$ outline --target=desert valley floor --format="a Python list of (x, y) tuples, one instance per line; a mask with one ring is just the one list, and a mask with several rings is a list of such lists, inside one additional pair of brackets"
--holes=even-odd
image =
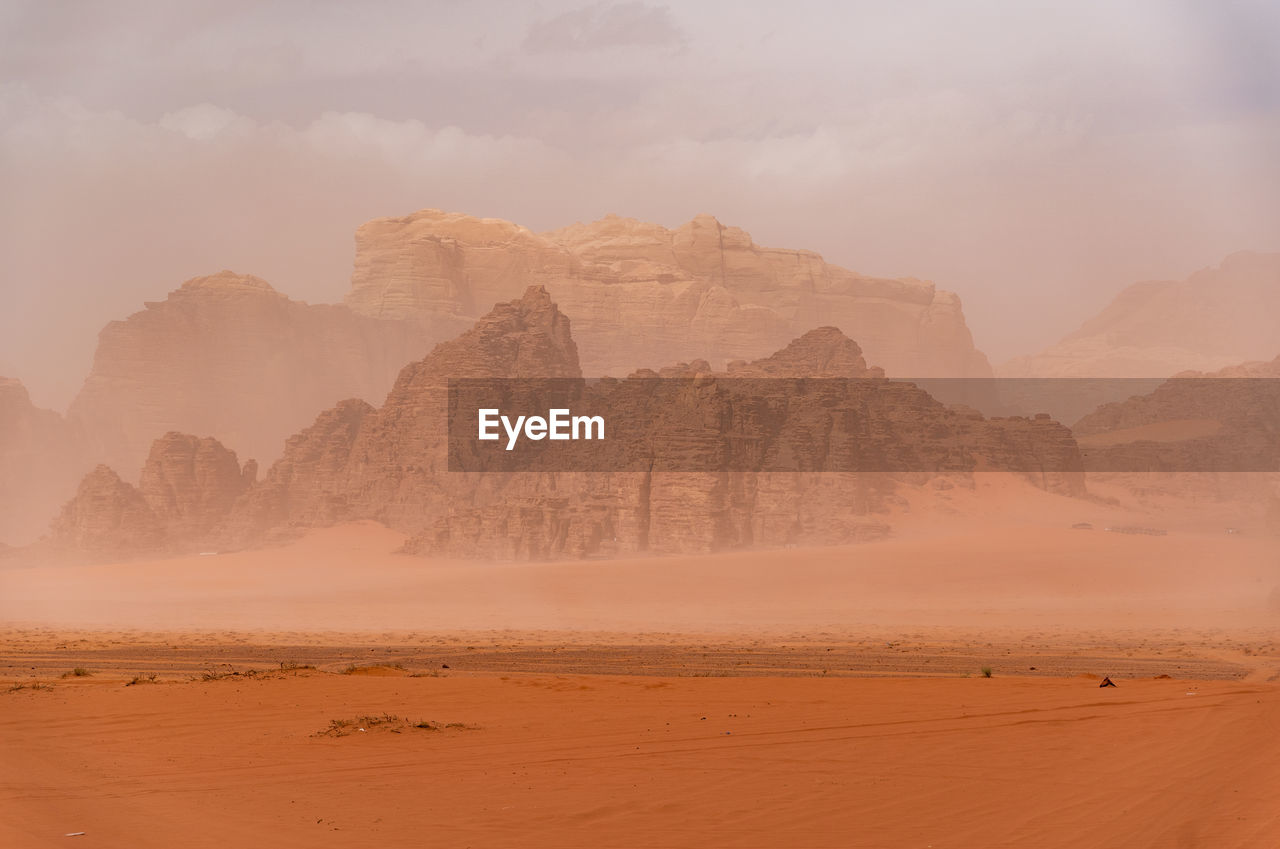
[[(1083, 501), (1069, 517), (1051, 495), (1017, 491), (1001, 519), (901, 522), (893, 539), (856, 546), (607, 561), (485, 564), (424, 560), (393, 553), (405, 538), (371, 522), (320, 530), (282, 547), (236, 553), (100, 565), (11, 566), (0, 571), (0, 846), (352, 846), (1261, 847), (1280, 842), (1280, 653), (1275, 592), (1280, 576), (1276, 539), (1186, 521), (1164, 536), (1107, 533), (1108, 509)], [(1074, 519), (1096, 522), (1096, 530), (1072, 530)]]

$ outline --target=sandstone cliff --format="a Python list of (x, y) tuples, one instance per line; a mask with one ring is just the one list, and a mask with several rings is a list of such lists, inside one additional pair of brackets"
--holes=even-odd
[(136, 488), (124, 481), (109, 467), (99, 464), (80, 484), (74, 498), (66, 504), (54, 522), (51, 531), (51, 540), (56, 547), (108, 556), (115, 555), (127, 556), (161, 550), (165, 537), (164, 527)]
[(171, 431), (154, 442), (141, 474), (138, 489), (148, 506), (164, 525), (168, 537), (174, 541), (201, 541), (225, 520), (236, 500), (256, 481), (257, 463), (251, 459), (241, 466), (235, 453), (210, 436), (203, 438)]
[(257, 277), (226, 272), (188, 281), (161, 302), (153, 302), (125, 320), (112, 322), (101, 332), (92, 370), (67, 415), (89, 437), (89, 455), (116, 468), (137, 468), (155, 437), (171, 430), (209, 433), (244, 453), (268, 460), (277, 457), (285, 438), (314, 417), (315, 411), (348, 396), (380, 399), (403, 364), (422, 355), (434, 338), (432, 328), (372, 319), (339, 306), (311, 305), (288, 299)]
[(1079, 421), (1074, 427), (1091, 481), (1116, 485), (1140, 498), (1171, 498), (1193, 501), (1238, 502), (1239, 523), (1259, 519), (1280, 490), (1280, 356), (1273, 361), (1246, 363), (1211, 372), (1185, 372), (1161, 383), (1154, 391), (1102, 406)]
[[(260, 483), (252, 460), (242, 465), (220, 442), (171, 432), (154, 442), (135, 488), (104, 466), (91, 474), (54, 524), (55, 545), (115, 555), (257, 545), (304, 529), (357, 519), (374, 519), (411, 535), (407, 551), (444, 556), (531, 559), (713, 551), (741, 547), (842, 543), (881, 536), (889, 530), (881, 517), (902, 483), (983, 470), (1017, 471), (1047, 489), (1073, 495), (1083, 493), (1077, 448), (1067, 429), (1047, 419), (986, 419), (972, 410), (947, 407), (913, 384), (885, 380), (882, 370), (868, 366), (859, 345), (832, 326), (809, 331), (770, 356), (716, 372), (703, 360), (637, 373), (626, 379), (584, 383), (571, 324), (542, 286), (533, 286), (517, 300), (498, 304), (471, 329), (403, 368), (381, 408), (353, 398), (330, 408), (292, 438)], [(608, 403), (624, 413), (612, 420), (638, 430), (599, 449), (625, 452), (604, 469), (566, 464), (495, 473), (450, 470), (448, 428), (450, 378), (527, 378), (507, 391), (534, 393), (535, 378), (570, 379), (586, 404)], [(632, 468), (625, 453), (644, 446), (660, 445), (663, 459)], [(591, 459), (590, 445), (578, 457)]]
[(0, 540), (14, 545), (29, 543), (45, 531), (49, 518), (75, 491), (77, 481), (87, 469), (79, 433), (56, 412), (35, 407), (23, 385), (15, 379), (0, 378)]
[(1086, 448), (1086, 467), (1102, 471), (1140, 466), (1153, 471), (1280, 472), (1280, 379), (1280, 357), (1273, 362), (1248, 363), (1209, 373), (1185, 372), (1162, 383), (1151, 393), (1102, 406), (1075, 424), (1073, 430)]
[(74, 498), (66, 504), (52, 525), (51, 542), (55, 548), (105, 555), (127, 556), (147, 553), (191, 551), (205, 545), (227, 518), (234, 504), (253, 485), (258, 465), (251, 459), (241, 466), (235, 454), (213, 439), (172, 432), (154, 441), (137, 486), (125, 482), (110, 468), (102, 464), (83, 479)]
[(1227, 256), (1217, 268), (1205, 269), (1180, 282), (1142, 282), (1125, 289), (1105, 309), (1055, 345), (1038, 354), (1011, 360), (998, 370), (1003, 377), (1168, 377), (1186, 370), (1210, 371), (1246, 360), (1270, 359), (1280, 338), (1280, 253), (1241, 252)]
[[(895, 484), (894, 475), (824, 472), (812, 433), (798, 420), (770, 420), (771, 433), (794, 450), (814, 453), (806, 471), (785, 473), (538, 470), (491, 474), (449, 471), (446, 446), (447, 384), (450, 377), (576, 378), (582, 373), (569, 321), (542, 286), (534, 286), (516, 301), (498, 305), (463, 336), (436, 347), (425, 359), (405, 367), (381, 409), (351, 400), (323, 413), (312, 426), (290, 439), (284, 455), (236, 506), (225, 529), (228, 544), (253, 544), (278, 532), (353, 519), (375, 519), (413, 535), (408, 551), (449, 556), (535, 559), (645, 553), (703, 552), (735, 547), (848, 542), (883, 534), (887, 529), (875, 516), (889, 504)], [(887, 392), (868, 390), (884, 412), (863, 413), (872, 440), (900, 448), (917, 435), (943, 458), (959, 458), (957, 469), (1026, 467), (1025, 459), (1044, 449), (1069, 464), (1076, 448), (1065, 428), (1052, 422), (1025, 420), (988, 421), (971, 412), (950, 410), (910, 384), (892, 384)], [(804, 335), (767, 359), (733, 364), (732, 378), (823, 377), (875, 378), (883, 386), (882, 371), (868, 367), (858, 345), (834, 328), (824, 327)], [(731, 392), (699, 401), (703, 413), (713, 419), (732, 414), (735, 400)], [(694, 362), (644, 374), (671, 377), (714, 374), (706, 362)], [(1082, 492), (1079, 475), (1037, 476), (1037, 483), (1070, 492)], [(715, 437), (703, 435), (690, 444), (715, 451)], [(957, 444), (978, 446), (978, 458), (956, 453)], [(627, 380), (605, 384), (611, 392), (634, 385)], [(680, 409), (673, 407), (669, 417), (679, 427)]]
[(397, 528), (418, 529), (432, 511), (472, 495), (468, 486), (479, 478), (449, 474), (444, 446), (449, 377), (580, 377), (577, 353), (566, 316), (559, 312), (544, 289), (532, 287), (520, 300), (499, 304), (467, 333), (437, 346), (423, 359), (405, 366), (381, 409), (376, 410), (354, 398), (322, 413), (313, 425), (288, 440), (283, 457), (270, 468), (263, 483), (242, 500), (228, 525), (228, 539), (237, 542), (251, 541), (272, 528), (316, 526), (353, 518), (375, 518)]
[(437, 321), (479, 316), (489, 304), (518, 296), (529, 285), (544, 285), (573, 322), (585, 373), (623, 375), (645, 362), (704, 359), (720, 369), (729, 361), (763, 357), (816, 325), (832, 325), (858, 341), (872, 360), (897, 376), (990, 376), (987, 360), (974, 347), (957, 297), (920, 280), (871, 278), (829, 264), (813, 252), (766, 248), (755, 244), (746, 232), (703, 215), (675, 230), (616, 216), (539, 235), (508, 222), (426, 210), (405, 217), (373, 220), (358, 229), (352, 288), (345, 301), (355, 311), (372, 317)]

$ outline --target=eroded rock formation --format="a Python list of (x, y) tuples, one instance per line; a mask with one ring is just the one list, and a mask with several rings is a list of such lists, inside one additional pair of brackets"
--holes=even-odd
[[(603, 399), (637, 411), (632, 427), (652, 427), (655, 439), (687, 454), (690, 471), (626, 467), (589, 471), (566, 466), (493, 473), (450, 471), (447, 453), (450, 378), (525, 378), (575, 379), (583, 375), (570, 323), (543, 286), (532, 286), (519, 299), (499, 304), (467, 331), (404, 368), (381, 408), (353, 398), (336, 404), (287, 441), (283, 455), (257, 484), (252, 460), (243, 466), (217, 441), (172, 432), (154, 442), (136, 488), (102, 466), (89, 477), (55, 524), (56, 544), (117, 554), (253, 546), (312, 527), (370, 518), (412, 535), (407, 551), (440, 556), (526, 559), (705, 552), (742, 547), (843, 543), (882, 536), (889, 530), (881, 517), (902, 481), (927, 481), (933, 474), (1016, 469), (1047, 489), (1074, 495), (1083, 492), (1075, 444), (1066, 428), (1046, 419), (986, 419), (972, 410), (947, 407), (913, 384), (886, 380), (881, 369), (868, 366), (859, 345), (832, 326), (811, 330), (772, 355), (716, 372), (704, 361), (688, 362), (618, 380), (575, 384)], [(775, 463), (739, 469), (726, 445), (741, 445), (745, 439), (767, 447), (744, 455)], [(675, 378), (676, 394), (654, 406), (646, 385), (658, 377)], [(788, 395), (796, 377), (823, 378), (815, 394)], [(901, 473), (884, 472), (885, 461), (908, 464)], [(734, 423), (726, 433), (705, 422)]]
[[(491, 474), (449, 471), (446, 448), (447, 384), (450, 377), (571, 378), (582, 374), (569, 321), (542, 286), (534, 286), (516, 301), (499, 304), (470, 331), (405, 368), (381, 409), (351, 400), (323, 413), (314, 425), (290, 440), (284, 455), (268, 472), (264, 481), (238, 503), (227, 526), (230, 544), (249, 544), (274, 530), (372, 518), (413, 535), (407, 550), (450, 557), (542, 558), (712, 551), (734, 547), (847, 542), (883, 534), (887, 528), (874, 517), (892, 498), (893, 475), (824, 472), (820, 464), (803, 473), (585, 471), (549, 470)], [(1047, 420), (986, 420), (973, 412), (950, 410), (910, 384), (893, 384), (883, 396), (886, 413), (912, 423), (911, 433), (938, 431), (930, 440), (961, 440), (982, 447), (978, 466), (1000, 470), (1011, 457), (1021, 462), (1037, 450), (1072, 453), (1076, 448), (1065, 428)], [(824, 327), (804, 335), (767, 359), (733, 365), (732, 378), (785, 376), (882, 378), (882, 371), (867, 366), (858, 345), (834, 328)], [(709, 364), (694, 362), (646, 374), (671, 377), (712, 374)], [(1068, 474), (1040, 484), (1079, 493), (1079, 474)], [(887, 417), (870, 425), (887, 441), (902, 440)], [(798, 427), (792, 436), (808, 439)], [(715, 403), (732, 404), (728, 395)]]
[(1246, 363), (1211, 372), (1185, 372), (1161, 383), (1151, 392), (1101, 406), (1073, 427), (1092, 481), (1118, 485), (1141, 500), (1171, 498), (1192, 502), (1233, 502), (1237, 508), (1236, 524), (1262, 523), (1276, 528), (1276, 497), (1280, 490), (1280, 359)]
[(1209, 373), (1185, 372), (1162, 383), (1151, 393), (1102, 406), (1075, 424), (1073, 431), (1086, 447), (1086, 465), (1091, 471), (1132, 470), (1191, 472), (1280, 472), (1280, 369), (1280, 356), (1273, 362), (1248, 363)]
[(136, 487), (124, 481), (108, 466), (100, 465), (83, 479), (76, 493), (53, 523), (50, 542), (57, 548), (106, 555), (125, 556), (157, 552), (181, 552), (203, 546), (228, 517), (234, 504), (253, 485), (258, 465), (251, 459), (241, 466), (235, 454), (213, 438), (170, 432), (154, 442)]
[(103, 555), (130, 555), (161, 550), (165, 539), (165, 528), (136, 487), (124, 481), (109, 467), (99, 464), (81, 483), (74, 498), (67, 503), (53, 524), (50, 537), (57, 547)]
[(315, 411), (348, 396), (381, 399), (404, 363), (422, 356), (436, 337), (430, 327), (371, 319), (341, 306), (311, 305), (287, 298), (257, 277), (226, 272), (187, 281), (164, 301), (147, 303), (146, 308), (122, 321), (111, 322), (102, 330), (92, 370), (67, 415), (89, 437), (89, 455), (116, 468), (137, 468), (155, 437), (169, 431), (209, 433), (245, 454), (270, 460), (278, 456), (285, 438), (313, 419)]
[(831, 325), (859, 341), (870, 358), (895, 376), (989, 376), (987, 359), (975, 349), (957, 297), (920, 280), (872, 278), (828, 264), (814, 252), (760, 247), (742, 230), (702, 215), (675, 230), (616, 216), (539, 235), (506, 221), (424, 210), (405, 217), (372, 220), (358, 229), (354, 281), (345, 302), (354, 310), (372, 317), (438, 321), (478, 316), (492, 303), (518, 297), (528, 285), (544, 285), (573, 323), (586, 375), (625, 375), (643, 362), (704, 359), (719, 369), (732, 360), (764, 357), (816, 325)]

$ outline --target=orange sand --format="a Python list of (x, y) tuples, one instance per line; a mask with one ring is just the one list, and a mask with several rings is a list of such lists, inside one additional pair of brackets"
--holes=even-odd
[[(125, 687), (118, 681), (78, 679), (49, 691), (0, 694), (0, 844), (15, 849), (50, 846), (159, 847), (289, 846), (758, 847), (1262, 847), (1280, 839), (1280, 686), (1150, 679), (1103, 690), (1091, 679), (813, 679), (494, 675), (430, 678), (343, 676), (313, 672), (267, 680), (240, 679)], [(334, 720), (384, 713), (467, 728), (370, 728), (341, 737), (316, 736)], [(87, 832), (71, 844), (64, 833)]]
[[(93, 566), (42, 566), (8, 562), (0, 577), (0, 847), (404, 846), (1061, 847), (1256, 847), (1280, 845), (1280, 644), (1275, 589), (1280, 583), (1280, 543), (1253, 531), (1225, 535), (1220, 517), (1199, 509), (1175, 517), (1008, 488), (1000, 513), (973, 509), (1005, 484), (985, 481), (978, 493), (948, 492), (926, 521), (913, 522), (910, 503), (894, 521), (896, 538), (854, 547), (549, 564), (423, 561), (394, 554), (401, 535), (368, 523), (328, 529), (274, 550)], [(467, 727), (419, 729), (401, 720), (336, 737), (320, 734), (334, 721), (384, 714)], [(1122, 535), (1100, 530), (1110, 522), (1166, 526), (1168, 536)], [(353, 662), (403, 663), (366, 674), (335, 674)], [(1081, 672), (1116, 675), (1120, 687), (1105, 690)], [(292, 674), (277, 669), (289, 659), (320, 667)], [(240, 674), (199, 681), (201, 670)], [(980, 665), (995, 666), (995, 679), (976, 677)], [(124, 684), (153, 671), (157, 683)], [(76, 665), (94, 675), (60, 678)]]
[(734, 631), (878, 624), (1077, 627), (1259, 625), (1276, 621), (1267, 607), (1268, 594), (1280, 583), (1280, 547), (1274, 539), (1202, 533), (1174, 533), (1161, 537), (1072, 530), (1060, 521), (1056, 526), (1011, 528), (994, 533), (961, 525), (947, 536), (898, 539), (849, 547), (752, 552), (704, 556), (535, 564), (431, 561), (393, 554), (402, 537), (375, 525), (359, 525), (325, 530), (281, 549), (108, 565), (0, 569), (0, 622), (74, 627), (335, 631), (397, 630), (572, 629), (643, 631)]

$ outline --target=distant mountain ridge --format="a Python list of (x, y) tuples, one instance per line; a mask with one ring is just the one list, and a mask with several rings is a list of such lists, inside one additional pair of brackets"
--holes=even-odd
[[(287, 441), (283, 456), (255, 483), (256, 469), (214, 441), (172, 433), (155, 442), (137, 488), (125, 483), (107, 466), (93, 471), (55, 525), (54, 545), (98, 554), (255, 546), (311, 528), (370, 518), (410, 535), (406, 551), (443, 556), (528, 559), (707, 552), (742, 547), (842, 543), (883, 536), (889, 529), (876, 516), (894, 501), (895, 479), (890, 475), (824, 472), (818, 451), (813, 470), (804, 473), (531, 471), (490, 475), (449, 471), (447, 453), (448, 380), (455, 377), (577, 378), (583, 375), (570, 321), (541, 286), (532, 286), (517, 300), (497, 304), (469, 330), (404, 368), (380, 408), (353, 398), (328, 409)], [(972, 411), (949, 409), (910, 383), (892, 383), (879, 401), (854, 416), (892, 445), (905, 438), (890, 424), (900, 419), (954, 456), (949, 440), (968, 435), (979, 468), (997, 470), (1019, 466), (1024, 456), (1079, 457), (1069, 431), (1051, 420), (986, 420)], [(880, 369), (867, 366), (858, 344), (833, 327), (813, 329), (766, 359), (733, 365), (732, 377), (822, 376), (883, 379)], [(790, 411), (789, 428), (803, 446), (819, 445), (814, 426), (828, 420), (826, 410)], [(1083, 476), (1067, 474), (1035, 482), (1068, 494), (1083, 494)], [(711, 373), (702, 361), (639, 373), (677, 378)], [(710, 441), (692, 450), (716, 450)], [(722, 395), (712, 403), (734, 403)]]
[(1212, 371), (1246, 361), (1272, 359), (1280, 348), (1280, 254), (1243, 251), (1229, 255), (1217, 267), (1204, 269), (1181, 281), (1141, 282), (1124, 289), (1107, 307), (1056, 344), (1037, 354), (1014, 358), (998, 368), (1001, 377), (1168, 377), (1187, 370)]

